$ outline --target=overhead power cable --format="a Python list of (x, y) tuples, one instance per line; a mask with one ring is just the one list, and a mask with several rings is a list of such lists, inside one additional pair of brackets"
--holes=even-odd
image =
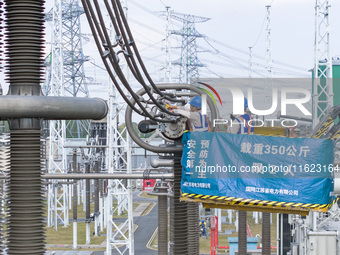
[[(94, 0), (82, 0), (85, 12), (97, 46), (105, 66), (116, 88), (123, 98), (132, 109), (141, 115), (159, 122), (172, 122), (176, 120), (166, 120), (150, 113), (145, 107), (143, 103), (147, 104), (152, 103), (163, 113), (175, 116), (179, 114), (168, 111), (153, 95), (154, 92), (162, 98), (175, 102), (183, 102), (183, 100), (176, 99), (163, 94), (154, 83), (146, 69), (142, 60), (129, 27), (123, 9), (119, 0), (104, 0), (105, 7), (116, 35), (114, 39), (110, 38), (98, 1)], [(142, 98), (135, 93), (126, 79), (119, 64), (119, 54), (123, 55), (128, 66), (136, 80), (141, 84), (149, 98), (149, 100)], [(138, 110), (124, 94), (120, 86), (121, 82), (135, 101), (139, 108)], [(117, 81), (114, 74), (116, 74), (120, 82)], [(114, 50), (118, 48), (117, 52)]]

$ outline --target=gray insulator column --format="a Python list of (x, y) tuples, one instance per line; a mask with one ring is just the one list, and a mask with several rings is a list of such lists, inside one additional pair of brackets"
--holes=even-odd
[[(10, 175), (8, 196), (10, 201), (9, 206), (8, 235), (8, 254), (28, 254), (41, 255), (45, 254), (43, 204), (41, 170), (42, 169), (40, 119), (36, 118), (9, 119), (10, 131)], [(17, 0), (15, 1), (6, 1), (6, 26), (7, 44), (6, 75), (10, 84), (9, 89), (9, 95), (32, 96), (40, 96), (41, 91), (40, 86), (43, 74), (42, 55), (43, 35), (44, 1), (30, 0)]]
[[(158, 255), (168, 255), (168, 212), (167, 210), (168, 206), (168, 202), (167, 195), (159, 195), (158, 198)], [(167, 193), (167, 186), (163, 186), (165, 187), (159, 187), (158, 190), (159, 193)]]
[(238, 250), (238, 254), (242, 255), (246, 255), (247, 253), (247, 212), (245, 211), (238, 211)]
[(188, 250), (189, 248), (188, 254), (193, 255), (199, 255), (199, 203), (190, 202), (192, 203), (188, 203)]
[(6, 202), (4, 193), (6, 180), (0, 180), (0, 191), (2, 195), (2, 199), (0, 199), (0, 254), (4, 254), (5, 243), (4, 230), (4, 225), (6, 222), (4, 218), (5, 217), (4, 213), (4, 209), (5, 203)]
[(183, 202), (180, 202), (180, 188), (182, 171), (181, 160), (181, 154), (175, 154), (174, 169), (174, 182), (173, 191), (174, 195), (171, 199), (171, 223), (170, 221), (171, 229), (171, 254), (176, 255), (183, 255), (188, 254), (188, 233), (187, 210), (187, 203)]
[(270, 213), (262, 213), (262, 254), (265, 255), (270, 255), (271, 253), (270, 254), (271, 248), (270, 250), (271, 244), (271, 231), (270, 226), (271, 228), (270, 219)]
[(44, 222), (43, 211), (44, 209), (42, 193), (43, 194), (41, 179), (41, 162), (40, 139), (40, 130), (11, 130), (11, 143), (10, 147), (11, 153), (11, 166), (9, 186), (9, 211), (8, 250), (8, 254), (44, 254), (45, 250), (44, 245)]

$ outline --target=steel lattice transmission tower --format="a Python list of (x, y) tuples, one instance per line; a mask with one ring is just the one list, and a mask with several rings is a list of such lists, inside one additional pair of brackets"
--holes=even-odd
[(186, 14), (179, 13), (175, 12), (170, 12), (170, 17), (183, 23), (183, 28), (178, 31), (172, 31), (172, 34), (180, 35), (182, 38), (181, 59), (173, 63), (179, 65), (180, 65), (180, 69), (179, 80), (180, 83), (189, 83), (191, 78), (198, 78), (199, 76), (198, 67), (203, 67), (203, 64), (198, 60), (197, 53), (197, 48), (196, 39), (204, 36), (198, 32), (195, 27), (195, 23), (201, 23), (210, 20), (210, 18), (203, 17)]
[(270, 10), (271, 6), (267, 4), (266, 9), (266, 50), (265, 54), (266, 64), (266, 70), (265, 79), (266, 77), (265, 86), (265, 102), (266, 104), (270, 104), (271, 99), (272, 87), (272, 54), (271, 33), (271, 27)]
[(326, 0), (316, 0), (315, 13), (315, 53), (314, 72), (313, 95), (313, 126), (316, 126), (319, 121), (323, 118), (329, 108), (333, 106), (333, 94), (332, 71), (332, 61), (330, 39), (330, 1)]
[[(134, 233), (132, 184), (132, 180), (115, 179), (117, 180), (108, 180), (107, 191), (107, 195), (105, 201), (105, 214), (107, 233), (107, 239), (106, 254), (111, 255), (113, 253), (134, 255)], [(109, 84), (109, 101), (108, 99), (109, 111), (107, 117), (107, 139), (108, 143), (107, 158), (108, 173), (120, 172), (129, 174), (132, 173), (132, 161), (131, 157), (132, 153), (131, 139), (126, 127), (122, 128), (122, 124), (124, 119), (124, 114), (126, 110), (126, 104), (122, 98), (117, 92), (116, 88), (113, 84)], [(125, 212), (127, 214), (126, 219), (118, 224), (113, 218), (120, 215)], [(127, 1), (121, 1), (123, 5), (125, 15), (127, 18)], [(111, 29), (110, 35), (112, 39), (117, 35), (113, 35), (113, 29)], [(129, 78), (129, 71), (126, 66), (126, 77)], [(117, 205), (112, 204), (115, 201)]]
[[(131, 180), (124, 181), (120, 179), (108, 181), (106, 202), (107, 236), (107, 241), (106, 254), (111, 255), (114, 249), (119, 254), (134, 254), (133, 229), (133, 211), (132, 188)], [(120, 119), (124, 119), (124, 114), (126, 109), (126, 105), (118, 95), (112, 83), (110, 86), (109, 90), (110, 96), (109, 100), (108, 127), (107, 139), (108, 143), (107, 164), (109, 173), (113, 173), (116, 171), (124, 173), (132, 173), (131, 162), (131, 140), (125, 126), (123, 129), (119, 129)], [(122, 222), (118, 223), (113, 220), (114, 217), (122, 214), (123, 212), (127, 212), (127, 218)], [(114, 200), (118, 205), (113, 205)]]
[[(52, 21), (53, 30), (52, 41), (52, 56), (51, 54), (52, 63), (56, 63), (55, 58), (60, 58), (60, 63), (51, 66), (52, 77), (58, 75), (58, 79), (62, 81), (63, 90), (64, 96), (83, 97), (89, 97), (89, 93), (85, 78), (84, 64), (89, 58), (84, 56), (82, 43), (82, 39), (80, 17), (84, 12), (83, 7), (80, 5), (79, 0), (54, 0), (54, 7), (46, 16), (46, 21)], [(89, 121), (68, 121), (66, 127), (67, 137), (74, 138), (84, 138), (89, 133), (90, 123)], [(59, 55), (54, 55), (53, 47), (57, 44), (61, 44)], [(49, 92), (53, 88), (48, 88), (44, 90)], [(50, 83), (49, 87), (56, 86)]]
[(171, 46), (170, 39), (171, 35), (170, 24), (170, 13), (171, 15), (170, 7), (168, 6), (166, 6), (166, 10), (165, 14), (166, 18), (166, 33), (165, 46), (166, 58), (165, 65), (164, 82), (167, 83), (172, 83), (172, 66), (171, 59), (172, 61), (171, 50)]
[[(51, 80), (47, 83), (48, 87), (43, 90), (51, 96), (61, 96), (88, 97), (89, 95), (87, 86), (85, 82), (84, 67), (83, 65), (86, 60), (83, 53), (80, 21), (80, 17), (84, 12), (83, 8), (79, 5), (79, 0), (55, 0), (53, 8), (46, 16), (46, 21), (52, 21), (52, 40), (50, 76)], [(70, 121), (66, 123), (64, 120), (55, 120), (50, 122), (49, 170), (50, 173), (67, 173), (66, 152), (64, 146), (66, 141), (66, 137), (77, 138), (85, 137), (89, 132), (90, 122), (86, 120), (84, 121)], [(69, 225), (69, 191), (67, 185), (63, 185), (61, 192), (56, 184), (50, 184), (48, 198), (48, 226), (54, 226), (56, 230), (58, 220), (66, 226)]]
[[(54, 6), (50, 13), (46, 16), (46, 20), (50, 20), (53, 21), (53, 29), (52, 38), (50, 75), (51, 79), (48, 87), (45, 91), (51, 96), (64, 96), (63, 67), (63, 54), (62, 31), (62, 6), (61, 1), (55, 1)], [(65, 120), (51, 120), (50, 125), (49, 161), (48, 169), (49, 173), (66, 173), (66, 153), (64, 148), (66, 137), (66, 131)], [(49, 184), (48, 191), (48, 217), (47, 226), (50, 227), (54, 226), (54, 229), (57, 230), (58, 221), (61, 221), (65, 226), (69, 225), (67, 188), (65, 185), (59, 194), (58, 183), (53, 184)]]

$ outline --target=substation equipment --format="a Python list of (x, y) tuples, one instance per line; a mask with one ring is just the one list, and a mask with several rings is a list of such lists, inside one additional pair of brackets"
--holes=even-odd
[[(41, 92), (42, 73), (43, 17), (43, 1), (31, 0), (18, 0), (16, 1), (4, 1), (6, 10), (7, 58), (7, 76), (10, 83), (9, 95), (1, 97), (0, 115), (2, 120), (8, 120), (10, 127), (10, 156), (11, 166), (8, 190), (9, 206), (7, 254), (45, 254), (42, 178), (48, 179), (75, 180), (86, 179), (86, 197), (89, 198), (89, 179), (111, 179), (158, 178), (162, 181), (157, 183), (154, 192), (159, 197), (159, 222), (158, 251), (160, 255), (168, 254), (167, 217), (167, 198), (170, 197), (170, 254), (198, 254), (199, 249), (198, 212), (198, 204), (180, 202), (181, 162), (182, 143), (181, 138), (186, 128), (186, 120), (178, 114), (168, 111), (166, 106), (170, 104), (185, 105), (191, 96), (202, 95), (203, 91), (195, 86), (187, 84), (154, 84), (143, 63), (128, 25), (120, 1), (103, 1), (115, 34), (111, 36), (107, 30), (107, 22), (97, 1), (81, 0), (102, 60), (117, 91), (128, 106), (125, 115), (126, 128), (136, 144), (145, 149), (159, 154), (159, 159), (153, 162), (153, 167), (173, 167), (173, 173), (153, 173), (147, 172), (142, 174), (100, 173), (88, 174), (89, 162), (86, 163), (86, 174), (73, 173), (69, 174), (42, 174), (41, 120), (82, 119), (103, 119), (108, 111), (107, 103), (100, 99), (53, 97), (44, 97)], [(289, 240), (290, 254), (317, 254), (319, 245), (336, 246), (338, 236), (334, 229), (340, 220), (339, 209), (335, 206), (327, 215), (314, 213), (306, 218), (296, 216), (282, 217), (280, 230), (288, 235), (287, 240), (294, 236), (293, 244)], [(144, 133), (155, 133), (165, 141), (161, 146), (154, 146), (144, 142), (135, 131), (133, 123), (134, 113), (145, 118), (139, 124), (139, 130)], [(121, 67), (122, 60), (128, 66), (133, 77), (143, 88), (136, 93), (133, 91)], [(218, 113), (212, 100), (207, 96), (209, 120), (218, 119)], [(100, 148), (101, 145), (95, 142), (87, 147)], [(313, 253), (306, 253), (311, 246), (316, 247)], [(294, 226), (292, 230), (283, 229), (289, 227), (288, 223)], [(129, 246), (129, 253), (133, 255), (133, 247)], [(88, 207), (86, 218), (90, 218)], [(281, 254), (289, 254), (287, 250)], [(94, 170), (99, 166), (94, 164)], [(78, 192), (75, 187), (74, 194)], [(109, 155), (114, 152), (109, 150)], [(73, 170), (78, 166), (73, 166)]]

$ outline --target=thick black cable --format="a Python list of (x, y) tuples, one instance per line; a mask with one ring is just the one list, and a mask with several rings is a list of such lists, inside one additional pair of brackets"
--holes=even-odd
[[(88, 5), (87, 0), (82, 0), (83, 7), (89, 23), (94, 38), (98, 49), (101, 56), (104, 64), (109, 74), (109, 75), (115, 86), (123, 98), (126, 103), (136, 112), (141, 115), (144, 116), (146, 115), (138, 109), (132, 104), (131, 104), (129, 99), (127, 98), (114, 77), (114, 75), (111, 70), (106, 61), (104, 55), (104, 53), (101, 48), (102, 45), (100, 43), (98, 37), (99, 36), (102, 41), (104, 41), (104, 37), (99, 32), (99, 27), (98, 27), (93, 24), (97, 24), (95, 15), (94, 14), (92, 9), (92, 13), (89, 6)], [(92, 14), (92, 19), (91, 17)], [(92, 21), (93, 18), (93, 23)]]
[[(136, 101), (136, 102), (143, 111), (144, 113), (146, 110), (139, 101), (138, 99), (140, 99), (138, 97), (133, 91), (121, 70), (119, 66), (118, 59), (118, 58), (111, 56), (117, 56), (116, 53), (113, 48), (111, 42), (110, 37), (107, 32), (106, 29), (102, 29), (106, 44), (109, 51), (111, 53), (109, 59), (111, 62), (111, 64), (115, 71), (117, 75), (120, 79), (123, 84), (128, 91), (133, 97)], [(98, 17), (98, 18), (102, 28), (105, 27), (105, 23), (102, 15), (100, 9), (100, 7), (97, 0), (93, 0), (94, 3)], [(117, 27), (114, 24), (115, 28)]]
[[(102, 49), (98, 37), (99, 35), (104, 45), (107, 41), (110, 46), (110, 40), (105, 40), (106, 29), (104, 29), (105, 33), (101, 33), (102, 30), (100, 28), (99, 23), (96, 18), (94, 11), (90, 2), (86, 0), (82, 0), (84, 7), (85, 12), (87, 17), (98, 49), (101, 55), (104, 64), (108, 72), (111, 79), (114, 83), (115, 87), (117, 88), (119, 92), (122, 96), (125, 102), (136, 112), (141, 115), (149, 118), (158, 122), (169, 123), (173, 122), (173, 120), (165, 120), (156, 118), (149, 113), (141, 103), (139, 98), (133, 91), (127, 82), (123, 84), (130, 93), (138, 105), (141, 109), (140, 110), (135, 107), (131, 104), (129, 99), (125, 95), (114, 76), (110, 67), (107, 62), (106, 58), (109, 57), (111, 64), (115, 71), (117, 75), (119, 74), (125, 78), (121, 73), (121, 69), (119, 67), (118, 62), (112, 59), (112, 55), (116, 56), (114, 50), (110, 47), (114, 54), (109, 54), (105, 56), (105, 54)], [(97, 13), (99, 17), (102, 13)], [(101, 26), (105, 28), (104, 24)], [(98, 8), (96, 10), (100, 11)], [(91, 18), (92, 15), (92, 20)]]
[[(120, 29), (120, 33), (119, 36), (121, 35), (124, 41), (128, 55), (125, 54), (125, 58), (127, 62), (130, 59), (135, 71), (138, 76), (139, 77), (135, 79), (138, 79), (141, 85), (145, 88), (146, 92), (150, 98), (154, 103), (161, 111), (174, 116), (179, 116), (179, 114), (177, 113), (171, 112), (168, 110), (163, 106), (153, 97), (152, 92), (149, 87), (144, 81), (143, 77), (139, 70), (138, 66), (134, 58), (133, 57), (136, 52), (135, 49), (135, 44), (132, 37), (130, 37), (131, 33), (129, 34), (128, 30), (129, 28), (127, 23), (128, 22), (124, 23), (125, 16), (123, 12), (123, 8), (119, 9), (120, 5), (117, 2), (118, 1), (112, 1), (113, 7), (114, 13), (115, 11), (116, 19), (117, 23)], [(155, 92), (164, 98), (165, 98), (165, 96), (154, 84), (150, 82), (151, 78), (150, 77), (149, 81), (151, 85), (155, 90)], [(131, 51), (130, 45), (133, 45), (134, 52)], [(125, 32), (125, 29), (129, 36), (129, 40)], [(147, 73), (146, 69), (144, 70), (142, 66), (144, 73), (145, 76), (145, 71)], [(139, 63), (141, 67), (143, 63), (139, 62)], [(115, 4), (113, 3), (117, 3), (117, 7)], [(175, 101), (177, 100), (173, 100), (171, 101)], [(107, 2), (107, 0), (104, 1)], [(114, 20), (111, 21), (114, 22)], [(118, 30), (117, 33), (119, 33)]]
[[(142, 60), (134, 40), (130, 29), (126, 18), (124, 14), (124, 11), (119, 0), (112, 0), (112, 2), (116, 2), (117, 6), (119, 10), (120, 16), (125, 28), (129, 38), (132, 43), (130, 44), (131, 43), (126, 44), (129, 46), (132, 45), (133, 49), (141, 68), (142, 68), (143, 72), (150, 84), (155, 90), (156, 93), (162, 96), (166, 99), (175, 102), (180, 102), (184, 103), (184, 100), (177, 100), (173, 98), (166, 97), (157, 87), (154, 83), (149, 74)], [(165, 112), (169, 113), (164, 107), (163, 112), (165, 109)]]
[[(118, 37), (122, 34), (120, 34), (120, 30), (116, 22), (114, 22), (115, 18), (111, 10), (111, 7), (107, 1), (108, 0), (104, 0), (105, 5), (111, 20), (113, 25), (116, 32), (117, 37)], [(137, 81), (140, 82), (140, 78), (136, 76), (138, 76), (138, 75), (134, 67), (131, 65), (130, 60), (130, 59), (126, 57), (126, 55), (124, 56), (126, 60), (130, 70)], [(117, 18), (118, 20), (118, 17)], [(122, 45), (121, 46), (122, 48)]]
[[(117, 18), (118, 24), (121, 27), (122, 31), (122, 35), (126, 43), (127, 48), (131, 53), (131, 49), (128, 47), (131, 45), (139, 63), (146, 77), (149, 81), (151, 85), (159, 95), (163, 96), (163, 94), (155, 85), (152, 80), (148, 75), (147, 71), (141, 60), (138, 50), (135, 44), (134, 39), (128, 25), (127, 21), (125, 17), (124, 12), (120, 3), (120, 1), (114, 0), (112, 0), (113, 6), (117, 17), (121, 18), (119, 19)], [(124, 27), (129, 38), (129, 42), (124, 32)], [(124, 23), (122, 25), (120, 21), (120, 20)], [(116, 3), (116, 5), (113, 4)]]
[[(95, 21), (95, 17), (93, 13), (91, 13), (87, 4), (86, 0), (82, 0), (83, 7), (85, 11), (86, 16), (87, 16), (90, 27), (98, 49), (101, 56), (104, 64), (108, 72), (111, 79), (117, 88), (119, 92), (122, 96), (125, 102), (127, 98), (117, 83), (116, 79), (115, 79), (113, 74), (106, 61), (105, 60), (104, 54), (101, 48), (101, 45), (98, 39), (97, 32), (96, 34), (96, 30), (100, 29), (97, 27), (96, 29), (95, 27), (93, 23), (97, 24), (98, 23), (93, 22), (92, 24), (92, 20), (90, 14), (90, 12), (92, 16)], [(141, 115), (143, 115), (143, 113), (139, 112), (140, 111), (131, 104), (129, 103), (127, 104), (135, 111)], [(100, 35), (98, 30), (98, 32), (99, 36), (103, 42), (104, 39), (101, 34)]]
[[(123, 84), (128, 91), (135, 100), (138, 105), (144, 113), (146, 115), (142, 115), (148, 117), (151, 119), (155, 120), (155, 119), (146, 109), (142, 104), (140, 101), (140, 97), (139, 97), (135, 94), (125, 78), (119, 66), (119, 64), (117, 58), (111, 56), (116, 56), (116, 54), (111, 44), (110, 38), (106, 30), (107, 29), (102, 29), (103, 36), (104, 40), (106, 43), (110, 53), (108, 56), (112, 66)], [(100, 8), (97, 1), (95, 0), (94, 3), (97, 13), (99, 19), (99, 25), (100, 23), (102, 28), (105, 27), (104, 19), (103, 18), (101, 14)], [(90, 13), (91, 12), (94, 16), (94, 12), (92, 6), (89, 6)], [(96, 21), (95, 24), (98, 24)], [(115, 86), (119, 86), (118, 84)]]
[[(118, 60), (114, 57), (112, 59), (112, 56), (116, 56), (115, 50), (114, 52), (110, 39), (110, 38), (106, 30), (107, 29), (102, 29), (103, 35), (110, 53), (110, 58), (109, 58), (114, 69), (116, 73), (125, 87), (136, 101), (136, 102), (145, 114), (151, 119), (156, 120), (156, 118), (155, 118), (149, 114), (141, 103), (139, 99), (140, 99), (133, 91), (121, 70), (119, 66)], [(103, 18), (97, 1), (95, 0), (94, 3), (96, 9), (100, 24), (101, 24), (102, 28), (105, 27), (104, 19)], [(163, 111), (162, 107), (150, 93), (148, 93), (149, 96), (157, 106), (157, 107), (162, 109)], [(168, 113), (175, 116), (179, 116), (179, 114), (166, 111)], [(165, 120), (161, 122), (172, 122), (174, 121)], [(148, 92), (150, 89), (149, 87), (145, 85)], [(117, 29), (117, 25), (114, 25), (116, 29)], [(116, 36), (120, 36), (119, 32)], [(92, 6), (91, 8), (90, 6), (90, 12), (91, 10)], [(92, 11), (93, 13), (93, 8)]]

